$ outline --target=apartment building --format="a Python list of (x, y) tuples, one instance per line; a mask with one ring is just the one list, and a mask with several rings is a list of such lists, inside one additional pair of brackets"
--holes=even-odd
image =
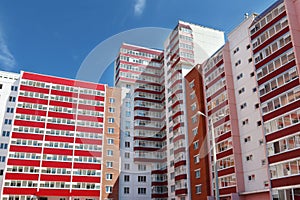
[(179, 200), (189, 199), (191, 194), (189, 183), (190, 176), (194, 175), (189, 173), (188, 162), (188, 143), (187, 126), (185, 122), (186, 116), (186, 106), (184, 81), (184, 77), (191, 68), (197, 63), (201, 63), (211, 55), (224, 44), (224, 33), (220, 31), (189, 23), (181, 21), (180, 20), (178, 24), (166, 40), (164, 46), (164, 65), (165, 87), (167, 88), (165, 92), (166, 104), (166, 117), (167, 121), (166, 125), (167, 145), (168, 149), (167, 154), (168, 171), (169, 197), (171, 199), (181, 199)]
[(203, 79), (201, 69), (201, 65), (196, 65), (185, 77), (186, 114), (186, 121), (188, 129), (187, 133), (188, 135), (188, 159), (186, 159), (188, 162), (187, 166), (190, 172), (189, 185), (191, 193), (191, 199), (207, 199), (208, 196), (211, 196), (210, 183), (209, 158), (208, 143), (208, 139), (206, 127), (206, 120), (205, 115), (206, 109), (205, 107), (206, 103), (204, 98), (204, 94)]
[(163, 62), (163, 55), (162, 51), (137, 46), (124, 43), (121, 47), (120, 51), (115, 63), (115, 83), (116, 87), (122, 88), (121, 103), (121, 142), (120, 147), (121, 157), (120, 188), (119, 199), (167, 199), (168, 195), (168, 191), (166, 154), (167, 148), (166, 144), (165, 119), (165, 110)]
[(291, 199), (292, 200), (300, 198), (300, 170), (299, 149), (300, 145), (299, 134), (300, 127), (299, 122), (300, 111), (299, 104), (300, 100), (299, 69), (299, 52), (300, 36), (299, 32), (300, 6), (300, 1), (279, 0), (260, 15), (255, 18), (249, 29), (252, 47), (256, 76), (258, 87), (258, 95), (260, 100), (262, 117), (265, 136), (265, 141), (267, 145), (267, 153), (271, 180), (270, 185), (272, 189), (272, 198), (283, 200)]
[[(116, 182), (118, 175), (118, 160), (107, 158), (115, 154), (118, 155), (118, 148), (110, 147), (111, 143), (118, 142), (118, 136), (107, 136), (113, 134), (118, 135), (118, 128), (114, 125), (120, 121), (118, 114), (111, 114), (120, 112), (115, 103), (119, 102), (118, 96), (118, 90), (111, 89), (104, 85), (32, 73), (21, 71), (20, 78), (16, 78), (19, 83), (10, 88), (14, 90), (16, 101), (13, 117), (5, 119), (4, 123), (9, 119), (12, 126), (11, 131), (6, 164), (4, 171), (3, 186), (1, 192), (1, 199), (99, 199), (107, 194), (118, 190)], [(109, 163), (103, 163), (104, 156)], [(114, 131), (107, 131), (112, 127)], [(4, 87), (13, 83), (9, 82)], [(100, 188), (105, 188), (104, 192)]]

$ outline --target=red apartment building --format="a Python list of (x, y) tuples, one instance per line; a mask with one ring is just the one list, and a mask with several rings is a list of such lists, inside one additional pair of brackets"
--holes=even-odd
[[(70, 199), (100, 199), (103, 194), (118, 190), (114, 182), (107, 183), (102, 178), (112, 171), (114, 166), (118, 170), (118, 162), (111, 161), (106, 167), (103, 175), (103, 155), (112, 156), (118, 149), (103, 148), (104, 139), (103, 134), (108, 128), (104, 125), (118, 123), (120, 116), (105, 114), (112, 111), (112, 104), (120, 100), (112, 100), (118, 98), (117, 91), (112, 92), (106, 85), (85, 82), (25, 72), (21, 72), (19, 86), (11, 136), (1, 195), (2, 199)], [(114, 128), (114, 134), (118, 136), (118, 129)], [(118, 171), (114, 171), (114, 176), (118, 177)], [(113, 180), (112, 176), (107, 176), (106, 179)], [(112, 137), (109, 143), (113, 143)], [(120, 112), (118, 107), (116, 113)], [(107, 90), (111, 92), (107, 95)], [(108, 140), (108, 135), (104, 138)]]

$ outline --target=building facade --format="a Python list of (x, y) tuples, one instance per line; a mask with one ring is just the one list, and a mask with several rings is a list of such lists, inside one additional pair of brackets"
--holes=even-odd
[[(102, 173), (103, 153), (112, 156), (115, 152), (118, 156), (118, 149), (110, 149), (109, 144), (104, 149), (103, 133), (107, 128), (105, 123), (112, 124), (119, 121), (119, 116), (106, 114), (112, 111), (106, 107), (106, 99), (117, 99), (118, 95), (110, 97), (112, 90), (103, 85), (25, 72), (21, 72), (18, 85), (13, 87), (17, 90), (15, 111), (11, 122), (12, 126), (9, 144), (9, 150), (4, 171), (3, 186), (1, 192), (1, 199), (96, 199), (100, 199), (104, 193), (111, 193), (116, 190), (117, 184), (101, 181), (102, 176), (111, 179), (107, 174), (113, 170), (108, 165)], [(119, 163), (111, 161), (111, 167)], [(107, 96), (106, 90), (110, 90)], [(106, 140), (111, 139), (104, 136)], [(103, 192), (100, 187), (105, 188)]]
[(299, 151), (300, 144), (299, 140), (300, 120), (299, 116), (300, 112), (299, 105), (300, 105), (299, 64), (299, 46), (300, 42), (299, 37), (300, 1), (279, 0), (256, 18), (249, 28), (258, 88), (258, 94), (260, 101), (267, 152), (270, 174), (270, 185), (273, 199), (288, 200), (300, 199), (300, 170)]

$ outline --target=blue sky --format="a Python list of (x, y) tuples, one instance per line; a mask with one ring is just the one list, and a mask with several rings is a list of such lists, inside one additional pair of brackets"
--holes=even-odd
[[(242, 21), (244, 13), (260, 13), (276, 0), (217, 0), (213, 1), (195, 0), (110, 0), (106, 1), (102, 0), (51, 0), (46, 1), (34, 0), (2, 0), (0, 3), (0, 70), (4, 70), (16, 72), (22, 70), (70, 78), (75, 78), (78, 70), (86, 56), (101, 42), (121, 32), (136, 28), (147, 27), (158, 27), (171, 29), (175, 27), (178, 20), (186, 21), (221, 30), (227, 33)], [(107, 83), (111, 85), (113, 81), (113, 69), (111, 65), (100, 80), (103, 83)]]

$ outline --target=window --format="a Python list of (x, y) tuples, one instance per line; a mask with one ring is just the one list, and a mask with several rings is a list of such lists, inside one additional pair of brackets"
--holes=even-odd
[(130, 89), (131, 87), (131, 85), (130, 84), (126, 84), (126, 88)]
[(130, 170), (130, 164), (126, 163), (124, 165), (124, 169), (126, 170)]
[(12, 124), (12, 120), (10, 119), (5, 119), (4, 124), (10, 124), (8, 125)]
[(130, 93), (126, 93), (126, 98), (130, 98), (131, 96), (131, 94)]
[(235, 54), (236, 53), (239, 51), (239, 47), (237, 47), (234, 51), (233, 53)]
[(111, 107), (109, 107), (109, 113), (114, 113), (115, 112), (115, 108)]
[(195, 98), (195, 91), (190, 94), (190, 98), (193, 99)]
[(10, 96), (9, 98), (9, 102), (15, 102), (16, 101), (16, 97)]
[(0, 170), (0, 176), (2, 176), (4, 172), (4, 170)]
[(128, 175), (124, 175), (124, 182), (129, 182), (130, 180), (130, 176)]
[(108, 128), (108, 132), (109, 134), (113, 134), (114, 132), (114, 128)]
[(192, 132), (195, 137), (198, 133), (198, 128), (194, 128), (192, 131)]
[(126, 111), (125, 115), (126, 113), (126, 117), (130, 117), (131, 116), (131, 112), (130, 111)]
[(199, 141), (197, 141), (193, 143), (194, 150), (198, 149), (199, 145)]
[(17, 91), (18, 87), (16, 86), (11, 86), (11, 91)]
[(195, 178), (200, 178), (201, 174), (200, 173), (200, 169), (196, 169), (198, 170), (195, 170)]
[(130, 148), (130, 142), (126, 141), (125, 142), (125, 148)]
[(107, 150), (107, 156), (113, 156), (113, 150)]
[(7, 149), (8, 148), (8, 144), (6, 143), (1, 143), (0, 145), (0, 149)]
[(262, 122), (261, 121), (257, 121), (257, 126), (261, 126), (262, 124)]
[(125, 131), (125, 135), (126, 137), (130, 137), (130, 131)]
[(189, 83), (189, 87), (192, 88), (195, 86), (194, 81), (194, 80)]
[(253, 174), (248, 176), (248, 180), (251, 181), (255, 180), (255, 175)]
[(249, 121), (250, 120), (246, 119), (242, 121), (242, 125), (245, 125), (249, 123)]
[(132, 107), (131, 106), (131, 103), (129, 102), (125, 102), (125, 106), (128, 108)]
[(130, 188), (128, 187), (124, 187), (124, 194), (129, 194), (130, 192)]
[(262, 159), (264, 160), (261, 160), (261, 164), (262, 166), (266, 165), (266, 159)]
[(257, 109), (259, 108), (259, 103), (258, 103), (257, 104), (256, 103), (254, 107), (256, 108), (254, 109)]
[(247, 156), (246, 155), (246, 159), (247, 161), (251, 161), (253, 159), (253, 155), (252, 154)]
[(109, 103), (115, 103), (115, 98), (109, 98)]
[(250, 63), (254, 60), (251, 58), (249, 58), (248, 61)]
[(10, 135), (10, 131), (3, 131), (2, 133), (2, 137), (9, 137)]
[(246, 48), (249, 49), (250, 49), (251, 45), (249, 43)]
[(257, 90), (256, 86), (254, 89), (253, 87), (253, 89), (254, 94)]
[(200, 162), (200, 158), (199, 155), (195, 155), (197, 156), (194, 156), (194, 163), (199, 163)]
[(0, 89), (4, 88), (3, 87), (3, 84), (0, 84)]
[(146, 188), (138, 188), (138, 194), (141, 195), (145, 195), (146, 193)]
[(254, 77), (255, 73), (253, 72), (251, 72), (250, 77)]
[(138, 166), (138, 171), (146, 171), (146, 165), (140, 164)]
[(0, 162), (5, 162), (6, 158), (6, 156), (0, 156)]
[(113, 118), (108, 118), (108, 123), (114, 123), (115, 121), (115, 119)]
[(130, 153), (129, 152), (125, 152), (124, 154), (125, 158), (130, 158)]
[(249, 142), (250, 140), (251, 142), (251, 136), (247, 136), (249, 137), (244, 138), (245, 143)]
[(112, 180), (113, 176), (113, 174), (106, 174), (106, 180)]
[[(171, 185), (171, 191), (172, 193), (175, 192), (175, 185)], [(175, 200), (175, 198), (173, 199)]]
[(202, 185), (198, 185), (194, 186), (196, 187), (196, 194), (200, 194), (202, 191)]
[(242, 88), (238, 91), (239, 94), (243, 94), (241, 93), (245, 92), (245, 88), (244, 87)]
[(192, 123), (196, 123), (198, 118), (198, 116), (196, 115), (192, 117)]
[(241, 79), (243, 77), (243, 73), (241, 73), (237, 76), (237, 80)]
[(107, 162), (106, 165), (107, 168), (112, 168), (113, 166), (113, 162)]
[(138, 182), (146, 182), (146, 176), (138, 176)]
[(196, 107), (196, 103), (192, 104), (191, 107), (192, 111), (196, 110), (197, 106)]
[(114, 144), (114, 139), (109, 138), (108, 140), (107, 138), (107, 143), (110, 144)]
[(243, 109), (246, 107), (247, 107), (247, 103), (245, 101), (241, 106), (240, 104), (240, 108)]
[(241, 60), (238, 60), (235, 64), (235, 66), (237, 66), (241, 64)]
[(112, 193), (112, 186), (106, 186), (105, 189), (106, 187), (105, 191), (106, 189), (106, 193)]

